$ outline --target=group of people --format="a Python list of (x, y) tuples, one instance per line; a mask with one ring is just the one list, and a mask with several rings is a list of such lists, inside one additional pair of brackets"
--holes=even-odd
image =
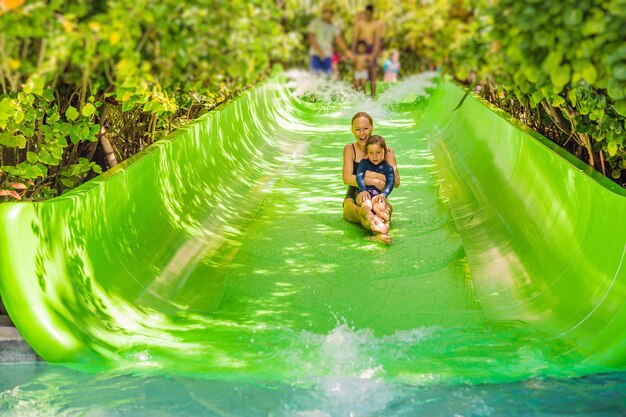
[[(340, 57), (338, 53), (338, 48), (353, 65), (353, 87), (364, 92), (369, 81), (372, 96), (376, 95), (376, 83), (379, 67), (378, 62), (382, 47), (383, 24), (374, 18), (374, 10), (372, 5), (366, 6), (365, 10), (358, 15), (354, 26), (351, 48), (348, 48), (341, 35), (341, 31), (332, 23), (335, 12), (331, 3), (323, 6), (321, 18), (313, 19), (307, 29), (310, 46), (309, 53), (311, 71), (330, 75), (337, 74)], [(400, 66), (398, 51), (392, 51), (389, 58), (385, 62), (383, 66), (384, 74), (383, 81), (396, 81)]]
[[(367, 231), (371, 231), (375, 240), (387, 244), (392, 243), (389, 235), (392, 212), (392, 207), (387, 198), (393, 190), (401, 185), (395, 154), (386, 143), (384, 138), (378, 135), (373, 135), (374, 127), (373, 118), (366, 112), (357, 112), (351, 120), (351, 128), (355, 141), (345, 146), (343, 150), (343, 181), (348, 187), (343, 204), (343, 217), (348, 221), (362, 225)], [(382, 23), (374, 19), (373, 8), (370, 4), (356, 19), (351, 47), (349, 49), (341, 36), (340, 30), (333, 24), (334, 8), (329, 3), (322, 8), (322, 17), (311, 22), (308, 28), (308, 36), (310, 44), (310, 67), (312, 71), (331, 75), (339, 62), (333, 48), (337, 46), (353, 64), (353, 73), (354, 87), (365, 91), (366, 83), (370, 82), (371, 94), (376, 95), (376, 81), (378, 73), (378, 59), (381, 51), (383, 27)], [(384, 81), (396, 81), (400, 66), (398, 52), (392, 52), (390, 58), (383, 66), (385, 72)]]

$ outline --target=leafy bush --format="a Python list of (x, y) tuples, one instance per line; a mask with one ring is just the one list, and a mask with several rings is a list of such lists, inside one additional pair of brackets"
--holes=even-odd
[(79, 184), (91, 175), (111, 166), (146, 146), (159, 137), (232, 96), (267, 73), (273, 62), (285, 60), (295, 43), (280, 24), (281, 10), (271, 2), (260, 0), (233, 0), (226, 2), (207, 0), (176, 1), (172, 0), (110, 0), (104, 3), (86, 0), (30, 1), (0, 15), (0, 59), (0, 196), (11, 199), (40, 199), (56, 195)]
[(518, 2), (511, 0), (500, 0), (486, 10), (489, 25), (483, 33), (482, 45), (491, 44), (490, 53), (484, 55), (484, 66), (489, 74), (476, 71), (479, 79), (493, 84), (506, 95), (514, 95), (522, 105), (540, 115), (546, 115), (546, 122), (557, 133), (553, 136), (562, 143), (572, 140), (585, 150), (584, 158), (592, 165), (617, 179), (621, 177), (624, 166), (625, 142), (624, 120), (626, 116), (626, 45), (626, 2), (622, 0), (605, 1), (597, 0), (581, 3), (573, 1), (549, 2)]
[(468, 85), (477, 82), (477, 90), (488, 99), (554, 140), (621, 184), (626, 182), (625, 140), (626, 94), (626, 0), (593, 0), (581, 3), (571, 0), (556, 2), (500, 0), (425, 0), (417, 2), (379, 2), (385, 21), (395, 23), (387, 25), (387, 38), (402, 51), (403, 69), (441, 67)]

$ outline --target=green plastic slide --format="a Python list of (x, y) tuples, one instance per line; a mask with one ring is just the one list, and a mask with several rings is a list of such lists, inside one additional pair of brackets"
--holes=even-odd
[[(523, 347), (530, 343), (526, 333), (501, 332), (498, 322), (515, 329), (527, 322), (550, 340), (554, 363), (622, 366), (626, 361), (625, 273), (622, 269), (626, 247), (626, 201), (622, 190), (470, 95), (457, 111), (452, 111), (465, 92), (451, 83), (440, 83), (427, 102), (382, 108), (369, 100), (357, 106), (309, 102), (292, 97), (283, 80), (275, 79), (210, 113), (93, 180), (64, 195), (45, 202), (0, 204), (0, 293), (14, 322), (33, 349), (47, 361), (104, 366), (146, 366), (189, 372), (241, 372), (271, 375), (298, 372), (288, 356), (310, 352), (311, 335), (335, 335), (341, 326), (371, 334), (370, 342), (396, 336), (394, 344), (419, 344), (413, 329), (423, 329), (419, 341), (442, 329), (452, 329), (443, 343), (423, 344), (414, 361), (388, 361), (384, 368), (394, 376), (409, 379), (419, 374), (456, 375), (480, 379), (494, 370), (477, 371), (476, 362), (488, 355), (507, 364)], [(341, 158), (343, 146), (353, 141), (349, 119), (357, 109), (372, 112), (377, 133), (383, 135), (398, 155), (402, 185), (389, 196), (394, 208), (391, 247), (371, 242), (361, 227), (342, 220)], [(379, 356), (390, 355), (393, 349), (380, 347)], [(460, 355), (479, 359), (459, 361)]]
[(451, 206), (472, 270), (474, 286), (482, 309), (489, 318), (500, 320), (521, 320), (556, 336), (573, 340), (576, 350), (594, 362), (618, 366), (626, 365), (626, 311), (623, 300), (626, 296), (626, 269), (624, 263), (626, 248), (626, 191), (536, 133), (511, 120), (503, 113), (475, 98), (468, 98), (457, 111), (452, 111), (465, 93), (451, 84), (442, 84), (433, 95), (424, 121), (441, 174), (444, 193), (449, 194)]

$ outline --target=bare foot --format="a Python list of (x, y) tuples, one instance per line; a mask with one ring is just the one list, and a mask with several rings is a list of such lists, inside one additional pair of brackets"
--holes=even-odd
[(383, 222), (388, 223), (390, 219), (390, 213), (386, 205), (382, 202), (377, 202), (379, 203), (374, 204), (372, 208), (372, 210)]
[(370, 224), (372, 232), (377, 233), (383, 234), (387, 234), (389, 231), (389, 225), (381, 220), (380, 218), (372, 213), (367, 216), (367, 218)]

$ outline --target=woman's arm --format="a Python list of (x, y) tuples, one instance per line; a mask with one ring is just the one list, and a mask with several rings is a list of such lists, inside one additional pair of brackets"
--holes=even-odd
[(367, 170), (365, 174), (365, 185), (373, 186), (382, 191), (386, 185), (386, 175)]
[(400, 185), (400, 177), (399, 172), (397, 166), (395, 153), (393, 151), (389, 146), (387, 150), (385, 157), (387, 163), (392, 166), (392, 167), (394, 171), (394, 188), (398, 188)]
[(352, 146), (349, 144), (345, 146), (343, 152), (343, 165), (342, 178), (345, 185), (357, 187), (358, 185), (356, 180), (356, 176), (353, 172), (353, 161), (355, 157), (354, 152)]

